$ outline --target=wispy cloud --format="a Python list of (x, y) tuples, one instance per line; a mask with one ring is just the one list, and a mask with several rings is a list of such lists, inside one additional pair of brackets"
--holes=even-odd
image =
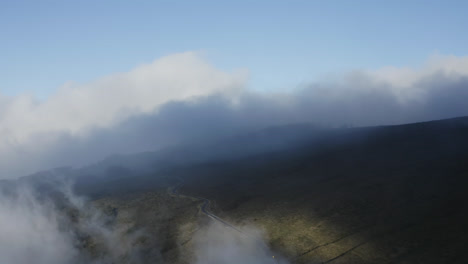
[(31, 263), (46, 264), (59, 264), (68, 263), (73, 264), (90, 263), (94, 264), (109, 263), (126, 263), (138, 260), (139, 254), (139, 248), (134, 241), (142, 236), (136, 231), (132, 231), (127, 227), (107, 224), (108, 217), (90, 203), (70, 192), (65, 184), (55, 183), (56, 191), (61, 198), (59, 204), (45, 195), (39, 195), (36, 189), (28, 185), (21, 185), (17, 188), (13, 187), (6, 192), (0, 192), (0, 252), (2, 263), (27, 264)]
[(0, 205), (0, 232), (2, 235), (0, 238), (0, 254), (4, 263), (10, 263), (25, 264), (33, 262), (38, 264), (63, 263), (71, 263), (78, 257), (78, 252), (73, 245), (73, 238), (63, 231), (58, 230), (61, 221), (60, 216), (56, 214), (55, 208), (50, 204), (40, 203), (29, 190), (22, 190), (13, 197), (7, 197), (1, 194)]
[(237, 231), (226, 227), (216, 222), (211, 222), (209, 225), (205, 226), (194, 235), (194, 248), (196, 264), (220, 263), (225, 264), (235, 264), (239, 263), (252, 264), (287, 264), (289, 262), (269, 248), (263, 235), (260, 229), (250, 226), (243, 227), (244, 233), (240, 233)]

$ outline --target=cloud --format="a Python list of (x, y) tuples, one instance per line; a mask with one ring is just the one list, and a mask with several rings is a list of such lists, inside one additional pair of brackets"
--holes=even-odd
[[(158, 238), (150, 237), (147, 233), (137, 229), (130, 219), (134, 218), (131, 214), (123, 213), (121, 217), (113, 214), (105, 214), (102, 207), (96, 207), (84, 198), (74, 195), (71, 191), (71, 186), (57, 180), (51, 181), (43, 180), (40, 190), (27, 183), (16, 182), (5, 189), (0, 190), (0, 251), (3, 263), (26, 264), (32, 263), (43, 264), (71, 264), (148, 263), (148, 256), (157, 255), (161, 252), (156, 243), (146, 243), (150, 239), (157, 242)], [(270, 249), (261, 230), (252, 226), (242, 226), (242, 233), (224, 226), (215, 221), (211, 221), (197, 230), (193, 236), (191, 248), (195, 258), (192, 263), (207, 264), (211, 263), (222, 264), (238, 263), (253, 264), (284, 264), (289, 263), (279, 254)]]
[(212, 222), (200, 230), (194, 235), (195, 264), (235, 264), (239, 263), (252, 264), (284, 264), (289, 263), (279, 255), (271, 250), (266, 243), (264, 238), (260, 230), (256, 228), (247, 226), (243, 228), (246, 233), (239, 233), (238, 231), (225, 227), (217, 222)]
[(387, 68), (369, 71), (355, 71), (331, 80), (321, 80), (290, 91), (274, 92), (255, 92), (244, 89), (247, 79), (245, 72), (227, 73), (216, 69), (197, 54), (189, 52), (165, 57), (125, 73), (114, 74), (84, 85), (70, 84), (66, 85), (44, 102), (35, 101), (32, 96), (24, 95), (12, 98), (2, 97), (0, 111), (0, 179), (31, 173), (36, 170), (65, 165), (81, 165), (101, 159), (112, 153), (126, 153), (153, 150), (167, 146), (189, 142), (200, 142), (263, 128), (269, 126), (306, 122), (327, 126), (353, 125), (358, 126), (399, 124), (468, 115), (468, 57), (442, 56), (432, 56), (421, 68)]
[[(190, 52), (163, 57), (149, 64), (140, 66), (128, 72), (110, 75), (86, 84), (79, 84), (69, 83), (60, 88), (57, 92), (44, 101), (37, 101), (32, 95), (24, 94), (13, 98), (1, 97), (0, 118), (0, 165), (8, 167), (18, 167), (14, 170), (2, 170), (0, 178), (6, 178), (14, 174), (30, 173), (32, 168), (38, 169), (52, 164), (47, 162), (48, 157), (40, 157), (54, 147), (58, 141), (63, 142), (63, 138), (74, 138), (77, 142), (87, 137), (90, 132), (101, 129), (109, 128), (131, 117), (149, 113), (156, 114), (164, 104), (174, 101), (180, 101), (189, 102), (197, 97), (215, 94), (230, 97), (240, 92), (246, 79), (247, 75), (245, 71), (240, 71), (236, 73), (225, 73), (214, 68), (202, 59), (198, 54)], [(22, 161), (31, 156), (35, 157), (25, 165)], [(18, 169), (20, 160), (25, 169)]]
[(425, 79), (437, 74), (442, 74), (448, 77), (455, 78), (462, 76), (468, 76), (468, 57), (445, 56), (438, 54), (436, 54), (431, 56), (423, 66), (417, 69), (406, 67), (399, 68), (391, 66), (368, 72), (376, 81), (385, 82), (389, 84), (394, 88), (406, 88), (405, 92), (410, 92), (411, 88), (416, 88), (415, 86), (420, 80)]
[(73, 239), (65, 232), (59, 230), (60, 217), (56, 213), (53, 205), (39, 203), (30, 191), (24, 190), (15, 197), (7, 197), (1, 193), (0, 198), (0, 235), (0, 254), (4, 263), (14, 263), (21, 264), (36, 263), (41, 264), (68, 263), (72, 263), (79, 253), (73, 246)]
[(131, 231), (129, 226), (111, 225), (107, 223), (109, 218), (82, 197), (74, 196), (63, 183), (54, 183), (56, 194), (61, 197), (60, 202), (54, 201), (48, 196), (43, 193), (39, 194), (35, 188), (28, 185), (20, 185), (10, 188), (8, 192), (0, 191), (0, 252), (2, 263), (27, 264), (31, 263), (44, 264), (61, 264), (65, 263), (74, 264), (88, 263), (92, 264), (134, 262), (138, 264), (139, 248), (136, 244), (136, 240), (141, 237), (138, 231)]
[(190, 52), (168, 56), (159, 59), (150, 64), (140, 66), (135, 69), (125, 73), (119, 73), (105, 77), (84, 85), (69, 83), (60, 88), (57, 93), (53, 95), (44, 102), (35, 101), (31, 95), (21, 95), (7, 102), (0, 113), (0, 130), (5, 140), (21, 143), (27, 141), (30, 136), (37, 133), (66, 132), (75, 135), (85, 133), (88, 129), (98, 127), (108, 127), (133, 115), (157, 111), (164, 104), (173, 101), (186, 101), (201, 96), (218, 93), (225, 94), (231, 94), (241, 87), (245, 80), (245, 74), (241, 72), (237, 74), (228, 74), (215, 69), (205, 62), (194, 53)]

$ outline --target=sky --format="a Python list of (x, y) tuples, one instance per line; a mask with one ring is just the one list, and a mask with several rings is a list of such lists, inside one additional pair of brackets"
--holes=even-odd
[(83, 166), (115, 154), (153, 151), (176, 145), (214, 140), (275, 126), (297, 123), (307, 123), (329, 127), (391, 125), (456, 117), (468, 115), (468, 41), (466, 12), (468, 5), (465, 1), (150, 1), (0, 1), (0, 179), (16, 177), (55, 167), (68, 166)]
[(86, 83), (110, 74), (127, 71), (166, 55), (189, 51), (198, 51), (217, 68), (227, 71), (247, 69), (249, 73), (248, 85), (250, 89), (262, 91), (288, 90), (331, 75), (357, 69), (377, 69), (388, 66), (401, 67), (418, 67), (434, 54), (462, 56), (467, 55), (468, 37), (466, 33), (468, 3), (464, 1), (259, 1), (118, 1), (114, 0), (90, 1), (9, 1), (1, 0), (0, 5), (0, 93), (9, 96), (27, 93), (44, 100), (67, 82)]

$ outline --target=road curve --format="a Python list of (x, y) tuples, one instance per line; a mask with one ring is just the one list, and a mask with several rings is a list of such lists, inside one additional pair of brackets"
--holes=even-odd
[(218, 222), (224, 225), (225, 227), (230, 228), (240, 233), (244, 233), (241, 230), (231, 224), (230, 224), (221, 218), (209, 211), (211, 202), (209, 199), (202, 197), (186, 195), (187, 194), (180, 194), (179, 189), (183, 186), (184, 182), (183, 180), (179, 178), (180, 182), (173, 188), (171, 194), (178, 197), (184, 197), (200, 201), (204, 201), (201, 207), (201, 212), (212, 219), (213, 220)]

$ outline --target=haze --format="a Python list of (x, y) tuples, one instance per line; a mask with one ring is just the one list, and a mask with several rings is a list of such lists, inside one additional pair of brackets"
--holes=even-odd
[[(451, 212), (462, 212), (464, 197), (458, 188), (465, 185), (464, 168), (468, 106), (468, 69), (467, 4), (461, 1), (395, 1), (391, 3), (328, 1), (310, 3), (306, 1), (267, 1), (224, 3), (217, 1), (104, 1), (56, 2), (17, 1), (0, 3), (0, 191), (0, 252), (9, 264), (38, 263), (309, 263), (317, 262), (378, 263), (420, 263), (416, 259), (465, 260), (457, 249), (461, 241), (453, 242), (453, 251), (429, 253), (433, 245), (410, 247), (427, 234), (410, 231), (390, 242), (379, 240), (358, 254), (353, 251), (389, 230), (404, 230), (432, 212), (436, 214), (450, 210), (447, 222), (434, 220), (434, 237), (441, 245), (443, 233), (466, 218)], [(382, 213), (362, 201), (368, 199), (389, 207), (395, 219), (387, 223)], [(383, 176), (381, 180), (364, 176), (373, 172)], [(376, 222), (375, 230), (366, 226)], [(422, 174), (429, 178), (421, 183)]]

